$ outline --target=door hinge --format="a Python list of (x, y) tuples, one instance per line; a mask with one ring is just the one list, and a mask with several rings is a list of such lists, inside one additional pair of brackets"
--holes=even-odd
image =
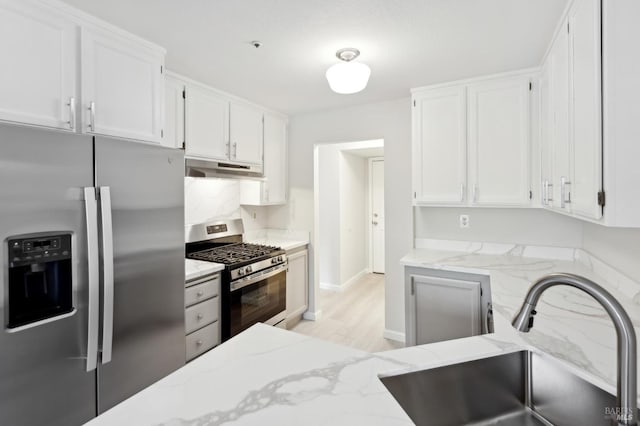
[(604, 207), (605, 205), (606, 200), (605, 197), (605, 192), (603, 191), (601, 191), (597, 193), (597, 197), (598, 205)]

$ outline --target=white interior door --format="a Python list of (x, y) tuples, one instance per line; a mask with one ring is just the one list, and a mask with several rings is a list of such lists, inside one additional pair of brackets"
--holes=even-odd
[(371, 161), (371, 192), (372, 196), (371, 203), (371, 241), (372, 263), (372, 272), (377, 273), (385, 273), (385, 240), (384, 236), (385, 228), (384, 197), (384, 160), (377, 159)]

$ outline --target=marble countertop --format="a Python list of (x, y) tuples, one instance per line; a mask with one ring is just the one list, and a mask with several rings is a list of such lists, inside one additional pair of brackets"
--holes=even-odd
[(464, 251), (442, 250), (440, 245), (426, 244), (427, 248), (416, 248), (400, 260), (406, 266), (489, 275), (495, 319), (495, 334), (504, 336), (523, 345), (533, 347), (576, 366), (587, 373), (589, 381), (607, 390), (614, 390), (616, 382), (616, 358), (617, 343), (615, 329), (611, 320), (602, 307), (587, 294), (567, 286), (554, 287), (545, 292), (539, 302), (534, 326), (529, 333), (515, 333), (510, 322), (521, 305), (531, 284), (546, 274), (556, 272), (567, 272), (584, 276), (599, 284), (613, 294), (625, 308), (634, 323), (636, 333), (640, 336), (640, 286), (604, 264), (596, 258), (581, 250), (487, 244), (479, 244)]
[(189, 259), (185, 259), (185, 281), (190, 281), (194, 279), (223, 270), (226, 267), (222, 264), (216, 263)]
[(305, 246), (309, 244), (309, 233), (305, 231), (300, 231), (273, 229), (261, 229), (248, 231), (244, 234), (243, 238), (245, 242), (272, 246), (280, 247), (286, 251), (290, 251)]
[(372, 354), (349, 348), (292, 332), (258, 324), (128, 399), (91, 421), (86, 425), (99, 426), (128, 424), (177, 426), (206, 425), (328, 425), (337, 426), (345, 425), (389, 426), (414, 424), (380, 381), (379, 376), (438, 366), (522, 349), (519, 345), (487, 336), (481, 336)]
[(180, 426), (195, 425), (385, 425), (409, 425), (413, 423), (380, 381), (378, 377), (439, 366), (526, 349), (553, 355), (573, 373), (615, 394), (615, 333), (607, 315), (590, 297), (572, 289), (559, 287), (548, 290), (540, 301), (535, 326), (530, 333), (518, 333), (510, 326), (510, 319), (522, 301), (531, 281), (549, 272), (572, 272), (590, 277), (613, 293), (627, 308), (637, 328), (640, 321), (640, 293), (637, 284), (603, 267), (598, 260), (580, 251), (550, 252), (536, 248), (483, 246), (471, 253), (430, 248), (415, 249), (402, 260), (405, 265), (486, 274), (490, 274), (494, 309), (495, 333), (371, 354), (295, 333), (259, 324), (231, 339), (89, 422), (90, 426), (118, 425), (123, 424)]

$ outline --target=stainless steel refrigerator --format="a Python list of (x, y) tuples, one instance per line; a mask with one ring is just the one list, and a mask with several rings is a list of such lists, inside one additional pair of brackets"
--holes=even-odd
[(0, 251), (3, 269), (0, 279), (0, 309), (4, 322), (0, 337), (0, 425), (75, 425), (85, 422), (183, 365), (185, 361), (184, 323), (184, 159), (181, 151), (140, 143), (10, 125), (0, 125)]

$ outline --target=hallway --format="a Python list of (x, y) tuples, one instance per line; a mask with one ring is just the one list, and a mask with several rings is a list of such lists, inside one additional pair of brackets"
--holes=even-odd
[(302, 320), (290, 330), (368, 352), (376, 352), (395, 349), (403, 347), (403, 343), (383, 338), (384, 324), (384, 293), (385, 275), (369, 273), (365, 275), (351, 286), (345, 292), (338, 292), (320, 289), (320, 299), (322, 310), (322, 315), (319, 321)]

